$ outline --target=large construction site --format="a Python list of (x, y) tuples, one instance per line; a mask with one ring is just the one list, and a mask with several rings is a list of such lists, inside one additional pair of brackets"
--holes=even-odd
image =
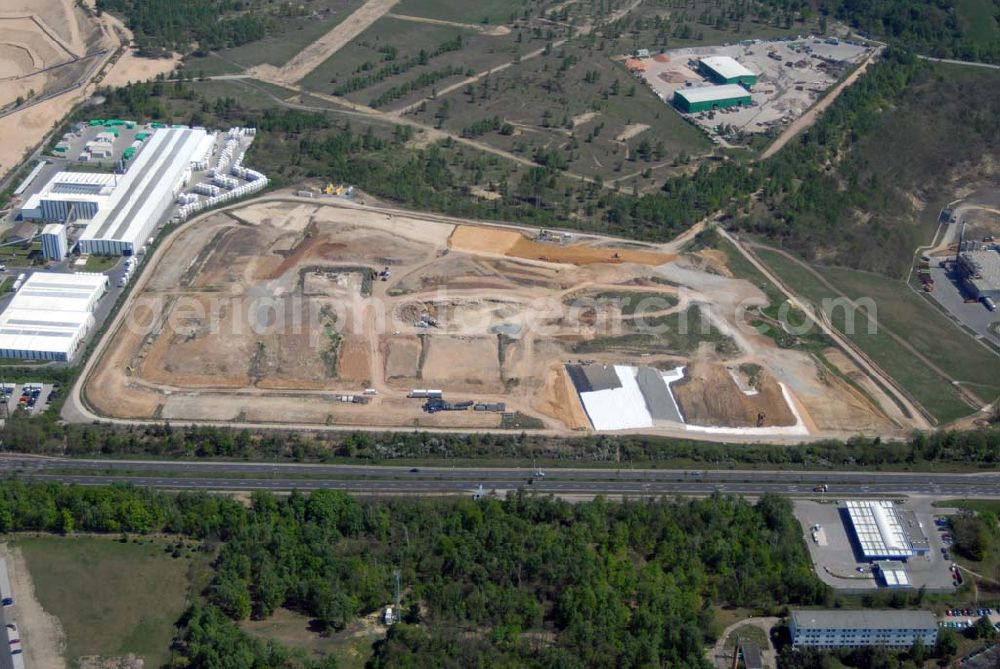
[[(85, 404), (97, 415), (116, 418), (231, 421), (238, 423), (406, 427), (545, 429), (554, 432), (642, 429), (648, 432), (694, 432), (772, 437), (892, 430), (893, 422), (859, 388), (840, 379), (863, 376), (845, 357), (829, 351), (838, 375), (807, 353), (778, 348), (771, 339), (737, 326), (742, 305), (767, 305), (765, 295), (747, 280), (731, 278), (718, 253), (680, 254), (681, 244), (649, 245), (600, 237), (466, 223), (439, 217), (361, 206), (334, 199), (312, 199), (281, 195), (197, 217), (170, 236), (150, 259), (83, 388)], [(610, 417), (601, 407), (625, 407)]]

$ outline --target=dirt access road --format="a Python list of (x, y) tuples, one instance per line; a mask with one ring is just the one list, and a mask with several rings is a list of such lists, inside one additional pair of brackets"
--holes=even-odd
[(11, 586), (15, 596), (15, 604), (4, 612), (7, 621), (16, 623), (23, 646), (26, 666), (50, 669), (64, 669), (67, 665), (65, 659), (62, 655), (65, 649), (65, 636), (60, 622), (56, 617), (45, 611), (35, 596), (33, 582), (26, 562), (20, 549), (4, 542), (0, 547), (0, 556), (6, 559)]
[(297, 54), (281, 68), (268, 65), (261, 65), (248, 71), (252, 76), (283, 85), (298, 82), (355, 38), (388, 12), (400, 0), (368, 0), (367, 2), (321, 37)]
[[(882, 388), (887, 390), (893, 403), (897, 406), (905, 409), (917, 429), (928, 429), (932, 426), (925, 411), (909, 398), (907, 394), (898, 387), (893, 379), (879, 368), (838, 331), (832, 327), (826, 319), (817, 316), (811, 306), (794, 293), (765, 265), (751, 253), (734, 237), (720, 227), (719, 232), (735, 246), (745, 258), (786, 295), (792, 305), (805, 314), (821, 331), (832, 339), (850, 357), (852, 361)], [(892, 407), (884, 407), (888, 410)]]
[(821, 113), (832, 104), (843, 91), (857, 80), (877, 58), (881, 54), (883, 47), (878, 47), (847, 77), (830, 91), (803, 115), (791, 123), (761, 156), (761, 160), (765, 160), (778, 152), (795, 136), (815, 123)]

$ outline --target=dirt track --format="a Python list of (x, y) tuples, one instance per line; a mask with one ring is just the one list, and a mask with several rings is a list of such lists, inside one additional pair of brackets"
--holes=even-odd
[(60, 621), (44, 610), (36, 598), (33, 584), (27, 564), (19, 548), (6, 544), (0, 544), (0, 557), (6, 557), (10, 582), (15, 596), (15, 605), (6, 611), (7, 622), (16, 622), (24, 650), (25, 666), (52, 669), (64, 669), (67, 665), (63, 654), (65, 647), (65, 638)]
[(252, 69), (247, 72), (258, 78), (280, 84), (294, 84), (300, 80), (346, 45), (388, 12), (400, 0), (368, 0), (362, 6), (324, 35), (310, 44), (280, 68), (269, 65), (262, 65)]

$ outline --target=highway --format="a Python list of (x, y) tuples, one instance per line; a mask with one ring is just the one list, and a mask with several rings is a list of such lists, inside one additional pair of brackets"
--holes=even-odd
[[(530, 468), (360, 466), (356, 465), (205, 461), (93, 460), (6, 455), (0, 458), (0, 473), (31, 480), (90, 485), (124, 482), (157, 488), (220, 491), (265, 490), (278, 491), (326, 489), (339, 489), (361, 494), (422, 495), (471, 493), (477, 489), (505, 491), (521, 487), (539, 493), (570, 496), (581, 495), (702, 495), (716, 492), (745, 495), (757, 495), (769, 492), (786, 495), (873, 496), (916, 495), (934, 497), (1000, 497), (1000, 473), (920, 473), (741, 470), (684, 470), (557, 468), (538, 475)], [(826, 483), (829, 492), (818, 494), (816, 487)]]

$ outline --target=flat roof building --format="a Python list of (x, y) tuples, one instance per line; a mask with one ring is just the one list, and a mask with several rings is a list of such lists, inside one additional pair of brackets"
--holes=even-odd
[(876, 561), (874, 565), (878, 579), (882, 586), (888, 588), (911, 588), (912, 584), (905, 570), (905, 565), (899, 561)]
[(965, 251), (961, 252), (958, 257), (958, 266), (962, 280), (968, 290), (978, 299), (988, 298), (996, 301), (1000, 300), (1000, 250), (988, 248), (979, 250)]
[(68, 249), (66, 230), (66, 226), (56, 223), (51, 223), (44, 227), (41, 234), (42, 249), (43, 255), (47, 260), (59, 261), (66, 257)]
[(93, 309), (107, 290), (108, 276), (95, 273), (65, 274), (34, 272), (24, 283), (11, 300), (6, 310), (0, 314), (0, 357), (37, 360), (68, 361), (72, 360), (85, 336), (94, 325)]
[(742, 86), (735, 84), (711, 86), (677, 89), (674, 94), (674, 103), (683, 113), (694, 113), (737, 106), (748, 106), (752, 103), (750, 93)]
[(867, 646), (896, 647), (910, 647), (918, 637), (926, 647), (932, 647), (936, 642), (938, 626), (935, 615), (930, 611), (880, 610), (793, 610), (788, 619), (793, 648), (851, 648)]
[(757, 75), (734, 59), (727, 56), (711, 56), (699, 59), (699, 68), (700, 72), (718, 84), (740, 84), (748, 88), (752, 87), (757, 81)]
[(891, 500), (852, 500), (844, 503), (841, 507), (847, 518), (864, 559), (871, 561), (889, 559), (904, 560), (912, 556), (923, 555), (929, 553), (929, 542), (914, 514), (899, 509)]
[(202, 128), (164, 128), (155, 131), (132, 161), (128, 171), (120, 178), (109, 206), (90, 222), (78, 241), (81, 253), (107, 255), (130, 255), (143, 244), (174, 200), (176, 194), (190, 175), (192, 159), (200, 158), (208, 133)]
[(90, 220), (97, 216), (100, 210), (108, 205), (120, 176), (115, 174), (107, 173), (77, 172), (58, 172), (36, 193), (30, 196), (21, 209), (21, 218), (60, 222), (71, 222), (79, 220)]

